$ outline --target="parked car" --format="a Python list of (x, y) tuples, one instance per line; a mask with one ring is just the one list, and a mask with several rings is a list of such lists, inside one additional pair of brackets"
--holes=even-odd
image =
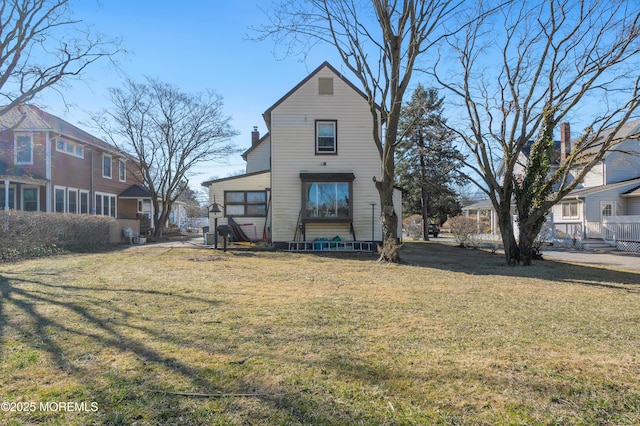
[(437, 238), (439, 233), (440, 233), (440, 229), (438, 225), (434, 223), (430, 223), (429, 226), (429, 230), (428, 232), (431, 236), (432, 234), (434, 238)]

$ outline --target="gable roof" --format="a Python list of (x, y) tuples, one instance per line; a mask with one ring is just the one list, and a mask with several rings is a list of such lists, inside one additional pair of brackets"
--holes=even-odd
[(24, 104), (13, 108), (0, 117), (0, 130), (33, 131), (51, 131), (75, 140), (101, 149), (108, 152), (128, 157), (130, 157), (112, 145), (86, 132), (66, 121), (56, 116), (46, 112), (35, 105), (29, 104)]
[[(325, 61), (317, 68), (282, 97), (277, 101), (263, 113), (263, 117), (269, 129), (270, 129), (271, 119), (271, 114), (273, 110), (289, 98), (289, 97), (310, 80), (324, 68), (327, 68), (367, 101), (369, 100), (366, 94), (345, 77), (327, 61)], [(376, 106), (379, 110), (380, 108), (376, 103)]]
[(148, 189), (142, 186), (134, 184), (121, 193), (119, 194), (119, 198), (129, 198), (133, 199), (144, 198), (150, 198), (151, 195)]
[[(613, 136), (617, 139), (620, 139), (620, 143), (626, 140), (640, 137), (640, 119), (629, 121), (622, 125), (618, 132)], [(584, 154), (596, 153), (601, 147), (605, 139), (608, 138), (611, 133), (615, 131), (615, 125), (613, 127), (603, 130), (595, 141), (590, 142), (591, 146), (585, 149)], [(572, 150), (575, 145), (580, 139), (579, 137), (571, 139), (571, 146)], [(611, 153), (616, 152), (616, 148), (614, 145), (613, 149), (609, 150), (605, 153), (605, 157)], [(635, 152), (639, 152), (637, 149)]]
[[(631, 184), (640, 184), (640, 177), (614, 183), (581, 189), (577, 189), (568, 194), (568, 197), (582, 198), (588, 195), (604, 191)], [(626, 194), (630, 191), (628, 191), (621, 194), (620, 195)]]
[(247, 155), (251, 152), (267, 139), (270, 135), (270, 133), (268, 132), (260, 138), (257, 143), (253, 145), (241, 154), (243, 160), (247, 161)]

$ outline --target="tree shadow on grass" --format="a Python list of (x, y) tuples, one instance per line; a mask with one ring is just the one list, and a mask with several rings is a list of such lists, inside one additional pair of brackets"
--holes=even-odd
[[(173, 404), (151, 391), (155, 388), (162, 390), (175, 390), (173, 386), (183, 386), (190, 390), (212, 392), (229, 392), (214, 379), (220, 379), (225, 373), (217, 374), (172, 349), (205, 353), (215, 352), (209, 344), (177, 329), (168, 329), (144, 319), (147, 306), (112, 302), (114, 298), (139, 297), (172, 307), (177, 299), (186, 306), (212, 309), (220, 304), (217, 300), (149, 289), (136, 286), (114, 289), (103, 287), (57, 284), (60, 280), (55, 273), (32, 274), (27, 278), (4, 272), (0, 276), (0, 357), (9, 385), (13, 376), (17, 380), (24, 380), (38, 363), (50, 372), (43, 373), (48, 390), (39, 389), (40, 385), (28, 379), (22, 386), (9, 386), (1, 393), (4, 400), (24, 400), (30, 394), (43, 392), (54, 400), (77, 401), (97, 401), (101, 411), (83, 419), (89, 422), (130, 424), (142, 410), (161, 415), (164, 421), (175, 423), (180, 416), (188, 416), (190, 410), (179, 404)], [(24, 353), (35, 353), (40, 361), (25, 367), (9, 362)], [(20, 417), (29, 423), (42, 421), (37, 415), (59, 419), (66, 418), (64, 412), (52, 413), (31, 413), (32, 417)], [(166, 310), (166, 320), (170, 322), (174, 313)], [(93, 366), (90, 361), (95, 358), (100, 358)]]
[(507, 266), (502, 254), (480, 249), (467, 249), (444, 243), (432, 242), (430, 243), (405, 243), (401, 253), (402, 257), (406, 264), (474, 275), (492, 275), (519, 278), (535, 278), (558, 282), (598, 286), (636, 292), (640, 291), (640, 271), (636, 272), (589, 264), (567, 263), (548, 259), (537, 260), (530, 266)]

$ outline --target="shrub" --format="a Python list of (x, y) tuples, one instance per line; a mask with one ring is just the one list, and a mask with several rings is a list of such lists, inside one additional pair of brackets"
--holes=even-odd
[(458, 216), (453, 218), (448, 221), (452, 233), (455, 239), (461, 247), (467, 247), (474, 244), (474, 242), (472, 238), (472, 234), (476, 233), (477, 227), (476, 221), (467, 217), (462, 216)]
[(50, 213), (11, 211), (0, 211), (0, 226), (2, 230), (0, 241), (0, 260), (4, 261), (30, 257), (36, 257), (50, 255), (65, 251), (83, 251), (105, 246), (109, 244), (109, 227), (115, 223), (115, 219), (102, 216), (78, 215)]

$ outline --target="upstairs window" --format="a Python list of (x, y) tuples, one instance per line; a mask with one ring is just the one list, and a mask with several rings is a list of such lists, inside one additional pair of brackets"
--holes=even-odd
[(75, 143), (70, 142), (59, 137), (56, 141), (56, 150), (59, 152), (74, 156), (80, 158), (84, 158), (84, 150), (83, 146)]
[(331, 121), (316, 121), (316, 154), (337, 154), (337, 122), (333, 120)]
[(126, 180), (126, 165), (124, 161), (120, 160), (118, 161), (119, 167), (119, 181), (121, 182), (125, 182)]
[(33, 164), (33, 141), (31, 135), (16, 135), (14, 143), (14, 150), (15, 156), (14, 160), (15, 164)]
[(105, 178), (111, 179), (112, 177), (112, 160), (111, 156), (105, 155), (103, 155), (102, 160), (102, 176)]

